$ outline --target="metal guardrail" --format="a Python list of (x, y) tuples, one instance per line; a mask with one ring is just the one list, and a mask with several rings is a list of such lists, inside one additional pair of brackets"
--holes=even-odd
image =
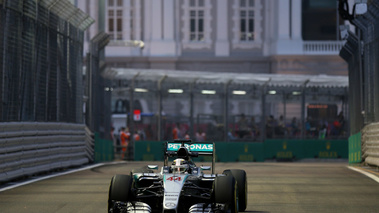
[(366, 164), (372, 165), (379, 166), (379, 123), (372, 123), (365, 126), (362, 131), (362, 158)]
[(18, 122), (8, 122), (4, 123), (0, 123), (0, 181), (8, 181), (13, 179), (45, 172), (53, 171), (59, 169), (67, 168), (73, 166), (79, 166), (93, 161), (94, 151), (94, 143), (93, 134), (82, 124), (60, 123)]

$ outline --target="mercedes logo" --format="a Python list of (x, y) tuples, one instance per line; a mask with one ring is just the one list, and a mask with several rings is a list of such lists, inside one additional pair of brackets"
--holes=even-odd
[(175, 203), (166, 203), (165, 206), (168, 207), (175, 207), (176, 206)]

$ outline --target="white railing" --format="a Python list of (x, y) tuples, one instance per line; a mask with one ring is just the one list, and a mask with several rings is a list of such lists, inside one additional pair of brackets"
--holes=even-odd
[(0, 182), (7, 181), (17, 178), (55, 170), (75, 166), (79, 166), (93, 161), (94, 151), (94, 143), (92, 133), (86, 128), (84, 124), (54, 123), (24, 122), (8, 122), (4, 123), (0, 123)]
[(379, 166), (379, 123), (372, 123), (365, 126), (362, 131), (362, 159), (364, 163), (371, 165)]
[(339, 53), (346, 41), (304, 41), (303, 44), (303, 50), (304, 54), (309, 55), (338, 55)]

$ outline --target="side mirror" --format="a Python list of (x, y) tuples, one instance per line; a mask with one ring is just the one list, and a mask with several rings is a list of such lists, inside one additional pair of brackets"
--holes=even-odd
[(158, 165), (148, 165), (148, 167), (147, 165), (148, 169), (158, 170)]
[(209, 166), (201, 166), (200, 168), (203, 170), (211, 170), (211, 167)]

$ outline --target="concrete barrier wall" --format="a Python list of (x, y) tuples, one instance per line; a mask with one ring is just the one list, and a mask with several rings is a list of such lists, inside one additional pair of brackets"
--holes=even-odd
[(83, 124), (58, 123), (22, 122), (8, 122), (4, 123), (0, 123), (0, 182), (31, 175), (69, 167), (82, 165), (93, 161), (94, 152), (92, 134)]
[(361, 141), (362, 147), (361, 146), (362, 153), (362, 161), (367, 164), (370, 165), (379, 166), (379, 123), (372, 123), (365, 126), (362, 131), (362, 143)]

